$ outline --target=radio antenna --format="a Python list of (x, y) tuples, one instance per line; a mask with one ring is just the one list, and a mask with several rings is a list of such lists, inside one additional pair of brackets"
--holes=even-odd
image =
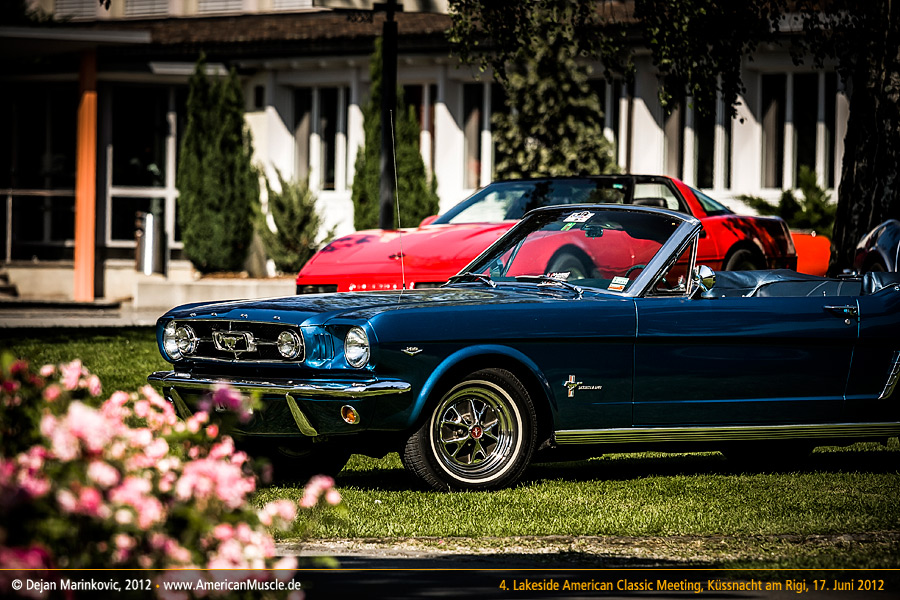
[(405, 260), (402, 243), (402, 225), (400, 220), (399, 187), (397, 165), (396, 145), (394, 134), (394, 127), (393, 110), (389, 110), (391, 142), (391, 149), (394, 159), (393, 161), (395, 185), (395, 201), (397, 213), (397, 223), (399, 247), (399, 256), (400, 260), (402, 285), (401, 292), (406, 289), (405, 270)]

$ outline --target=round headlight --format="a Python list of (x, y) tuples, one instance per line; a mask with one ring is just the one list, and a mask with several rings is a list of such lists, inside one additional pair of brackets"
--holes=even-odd
[(163, 341), (165, 351), (171, 360), (179, 360), (185, 356), (195, 352), (199, 343), (199, 340), (191, 327), (185, 325), (179, 326), (173, 320), (166, 325), (164, 330)]
[(285, 330), (278, 335), (277, 342), (277, 350), (284, 358), (293, 359), (300, 357), (303, 351), (303, 342), (301, 337), (293, 331), (289, 330)]
[(344, 345), (344, 352), (347, 363), (356, 368), (360, 368), (366, 365), (370, 356), (370, 348), (368, 339), (364, 330), (359, 327), (352, 327), (345, 336)]
[(177, 327), (175, 331), (175, 340), (179, 350), (184, 355), (188, 355), (194, 353), (198, 347), (199, 340), (191, 327), (186, 325)]
[(173, 360), (178, 360), (182, 358), (182, 354), (178, 347), (176, 340), (176, 325), (174, 321), (171, 321), (166, 324), (163, 334), (163, 343), (164, 349), (168, 357)]

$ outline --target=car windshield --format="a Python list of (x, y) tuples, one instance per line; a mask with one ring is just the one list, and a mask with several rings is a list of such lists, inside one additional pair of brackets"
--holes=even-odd
[(562, 288), (586, 287), (621, 293), (626, 292), (683, 221), (677, 217), (666, 213), (598, 206), (581, 206), (566, 210), (541, 211), (531, 215), (451, 281), (469, 280), (490, 285), (505, 282), (535, 282), (541, 285), (556, 285)]
[(690, 188), (698, 201), (701, 205), (708, 216), (718, 216), (730, 214), (733, 214), (733, 212), (715, 200), (700, 191), (693, 188)]
[(585, 179), (572, 178), (552, 180), (531, 180), (500, 182), (491, 184), (436, 219), (434, 224), (488, 223), (521, 219), (528, 211), (538, 208), (555, 205), (608, 203), (621, 204), (629, 197), (631, 182), (625, 178), (597, 179)]

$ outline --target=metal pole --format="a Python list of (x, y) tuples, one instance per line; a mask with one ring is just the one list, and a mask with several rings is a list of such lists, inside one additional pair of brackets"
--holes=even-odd
[(396, 111), (397, 65), (397, 46), (398, 28), (394, 17), (397, 6), (396, 0), (388, 0), (386, 4), (386, 18), (383, 25), (381, 123), (382, 138), (381, 143), (380, 182), (380, 209), (379, 226), (384, 229), (393, 229), (393, 209), (396, 192), (394, 175), (395, 165), (391, 122), (396, 120), (396, 115), (392, 118), (392, 111)]

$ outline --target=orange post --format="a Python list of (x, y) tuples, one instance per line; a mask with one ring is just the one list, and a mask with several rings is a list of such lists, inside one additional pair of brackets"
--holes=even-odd
[(96, 196), (97, 93), (96, 88), (97, 75), (96, 54), (95, 50), (87, 50), (82, 54), (80, 77), (80, 98), (77, 117), (75, 216), (74, 282), (74, 301), (90, 302), (94, 300), (94, 283)]

